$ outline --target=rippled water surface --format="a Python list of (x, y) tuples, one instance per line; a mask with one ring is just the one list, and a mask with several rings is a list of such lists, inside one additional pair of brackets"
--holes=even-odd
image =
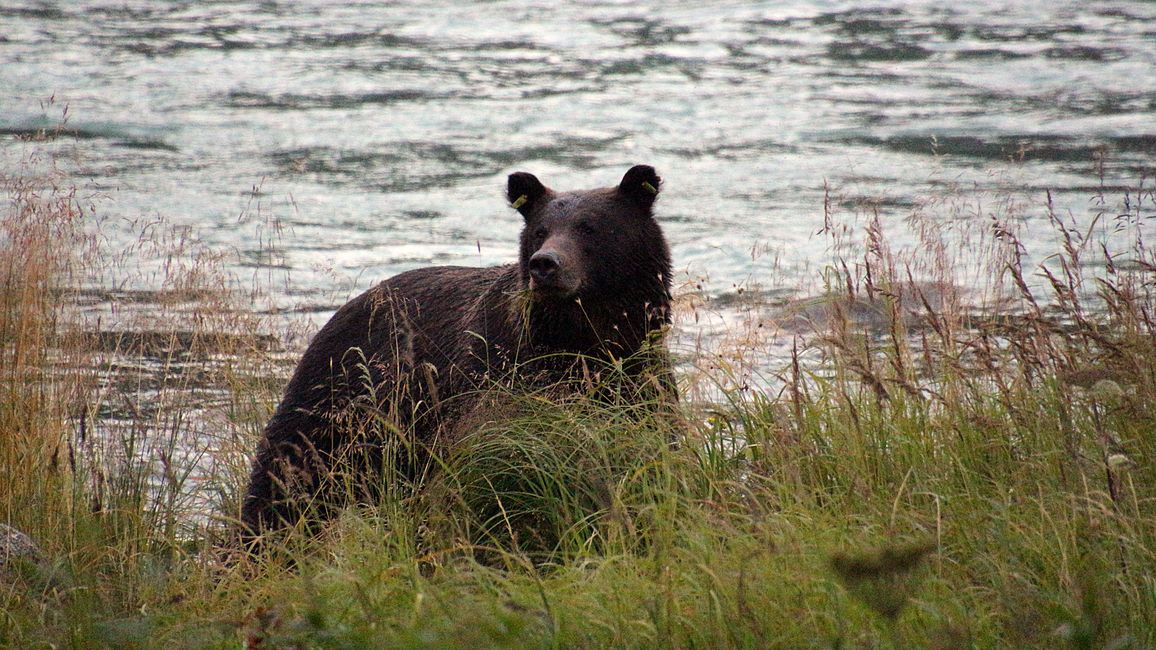
[[(531, 170), (551, 186), (566, 189), (614, 184), (633, 162), (653, 163), (666, 179), (659, 210), (679, 269), (716, 298), (744, 288), (794, 286), (830, 260), (829, 241), (814, 235), (823, 225), (824, 186), (841, 206), (871, 205), (898, 245), (911, 240), (903, 220), (914, 206), (950, 187), (963, 194), (1013, 185), (1036, 196), (1023, 215), (1025, 240), (1051, 236), (1040, 207), (1048, 189), (1059, 212), (1086, 224), (1097, 210), (1096, 188), (1134, 186), (1156, 166), (1156, 4), (1144, 1), (1024, 0), (1003, 3), (875, 2), (459, 3), (75, 0), (0, 3), (0, 147), (10, 171), (29, 145), (20, 136), (59, 124), (67, 106), (64, 138), (72, 170), (103, 198), (97, 203), (112, 240), (137, 236), (129, 222), (161, 216), (220, 252), (242, 276), (257, 266), (289, 271), (271, 287), (279, 308), (326, 311), (384, 276), (429, 263), (484, 265), (513, 261), (519, 220), (501, 198), (506, 173)], [(280, 226), (276, 250), (269, 246), (270, 223)]]

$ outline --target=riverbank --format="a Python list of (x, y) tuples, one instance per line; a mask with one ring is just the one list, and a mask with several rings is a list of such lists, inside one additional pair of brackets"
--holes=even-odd
[[(381, 504), (346, 513), (318, 539), (286, 538), (260, 560), (220, 551), (246, 475), (248, 455), (281, 387), (288, 352), (259, 334), (271, 328), (203, 250), (177, 236), (141, 236), (169, 259), (152, 305), (121, 338), (75, 328), (87, 293), (66, 288), (116, 259), (85, 226), (86, 206), (64, 180), (8, 178), (0, 266), (0, 521), (29, 534), (40, 553), (3, 564), (0, 643), (17, 647), (559, 647), (1152, 647), (1156, 640), (1149, 618), (1156, 598), (1156, 260), (1141, 235), (1155, 208), (1151, 189), (1128, 190), (1128, 214), (1104, 216), (1136, 227), (1135, 245), (1087, 264), (1097, 243), (1052, 215), (1061, 245), (1047, 266), (1024, 268), (1022, 243), (992, 215), (988, 272), (1003, 291), (999, 311), (975, 310), (942, 289), (935, 299), (869, 218), (856, 234), (858, 254), (822, 272), (825, 298), (760, 309), (707, 357), (683, 359), (681, 423), (650, 421), (629, 405), (522, 403), (514, 418), (481, 429), (423, 492), (390, 491)], [(751, 369), (746, 356), (769, 344), (794, 347), (782, 367)], [(689, 291), (682, 298), (686, 321), (697, 307)], [(681, 438), (677, 449), (664, 444), (673, 425)]]

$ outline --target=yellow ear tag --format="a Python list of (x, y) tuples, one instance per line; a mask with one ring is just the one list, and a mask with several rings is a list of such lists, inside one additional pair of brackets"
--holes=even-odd
[(518, 197), (510, 206), (514, 209), (518, 209), (525, 204), (528, 200), (527, 195), (523, 194)]
[(642, 187), (651, 193), (657, 196), (658, 191), (651, 183), (647, 182), (643, 182)]

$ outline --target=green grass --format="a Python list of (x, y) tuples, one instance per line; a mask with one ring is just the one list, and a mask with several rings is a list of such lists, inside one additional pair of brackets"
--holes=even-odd
[[(8, 562), (0, 573), (0, 644), (13, 647), (766, 647), (999, 647), (1144, 648), (1156, 646), (1156, 296), (1154, 259), (1141, 240), (1090, 274), (1079, 259), (1093, 245), (1060, 228), (1060, 249), (1047, 267), (1024, 268), (1013, 236), (991, 241), (990, 273), (1012, 290), (1000, 313), (969, 312), (950, 299), (934, 306), (909, 279), (911, 264), (887, 249), (878, 221), (870, 223), (860, 264), (830, 268), (831, 306), (820, 332), (799, 342), (799, 354), (774, 375), (752, 376), (738, 352), (680, 374), (685, 399), (674, 422), (642, 406), (511, 395), (444, 459), (421, 492), (388, 490), (381, 503), (346, 511), (316, 539), (290, 536), (262, 558), (240, 556), (219, 548), (245, 479), (246, 459), (281, 385), (258, 370), (271, 359), (265, 348), (219, 335), (260, 329), (238, 314), (227, 287), (194, 250), (160, 293), (204, 301), (190, 340), (187, 304), (149, 319), (152, 331), (170, 331), (175, 343), (147, 353), (127, 345), (117, 354), (159, 359), (156, 410), (133, 413), (112, 438), (93, 439), (92, 421), (130, 401), (101, 375), (112, 363), (70, 333), (68, 283), (102, 259), (88, 256), (74, 195), (8, 177), (9, 200), (0, 245), (0, 519), (30, 534), (42, 547), (43, 559)], [(213, 503), (188, 503), (191, 474), (176, 450), (199, 444), (193, 456), (213, 456)], [(180, 398), (205, 384), (227, 389), (230, 396), (206, 425)], [(856, 304), (881, 315), (882, 327), (865, 333), (845, 315)], [(225, 354), (197, 354), (198, 339), (233, 342)], [(923, 266), (948, 283), (952, 265), (940, 258)], [(219, 521), (189, 519), (195, 508), (214, 510)], [(1151, 212), (1151, 195), (1140, 194), (1132, 209)]]

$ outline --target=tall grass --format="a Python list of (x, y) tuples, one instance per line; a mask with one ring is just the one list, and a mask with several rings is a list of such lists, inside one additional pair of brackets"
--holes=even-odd
[[(1046, 196), (1035, 203), (997, 200), (970, 215), (975, 240), (943, 229), (943, 211), (970, 210), (949, 195), (916, 207), (909, 219), (920, 246), (896, 251), (874, 207), (865, 206), (859, 231), (833, 230), (825, 296), (752, 311), (767, 321), (756, 338), (726, 341), (727, 355), (682, 372), (683, 403), (675, 420), (647, 404), (499, 393), (419, 490), (383, 490), (380, 502), (347, 510), (316, 537), (288, 537), (260, 557), (230, 554), (225, 539), (252, 447), (282, 380), (259, 372), (274, 360), (264, 339), (239, 335), (257, 330), (212, 259), (176, 239), (148, 239), (179, 261), (153, 299), (148, 321), (123, 321), (115, 337), (76, 317), (78, 277), (93, 273), (75, 196), (38, 179), (6, 178), (9, 198), (0, 249), (4, 394), (0, 406), (0, 520), (30, 533), (42, 547), (44, 560), (0, 568), (0, 643), (16, 646), (248, 647), (1153, 647), (1156, 578), (1156, 260), (1143, 239), (1156, 199), (1143, 184), (1106, 208), (1101, 222), (1131, 235), (1124, 250), (1112, 250), (1053, 210)], [(1054, 229), (1057, 251), (1034, 259), (1016, 232), (1025, 210)], [(794, 354), (779, 366), (751, 362), (769, 337), (794, 338)], [(217, 485), (212, 500), (190, 500), (201, 481)], [(212, 389), (217, 398), (190, 407), (187, 395)], [(979, 301), (963, 285), (987, 291)]]
[(81, 208), (76, 192), (53, 184), (58, 179), (48, 178), (39, 183), (27, 178), (6, 179), (8, 205), (0, 231), (0, 348), (0, 434), (4, 471), (0, 481), (5, 520), (20, 528), (32, 525), (36, 510), (44, 507), (45, 528), (57, 537), (68, 539), (67, 513), (74, 509), (68, 478), (68, 467), (73, 461), (68, 444), (69, 437), (62, 421), (72, 397), (71, 382), (52, 382), (52, 352), (58, 344), (61, 314), (56, 296), (62, 279), (67, 278), (83, 248), (80, 228)]
[[(180, 232), (150, 223), (139, 226), (139, 239), (128, 251), (111, 249), (98, 228), (101, 197), (83, 195), (57, 169), (51, 156), (35, 153), (0, 178), (5, 193), (0, 256), (0, 521), (30, 535), (41, 548), (34, 558), (0, 558), (5, 616), (0, 622), (0, 644), (22, 646), (41, 639), (83, 645), (99, 636), (103, 618), (164, 593), (188, 578), (188, 567), (202, 562), (190, 552), (211, 534), (212, 520), (232, 513), (245, 458), (277, 380), (256, 376), (254, 366), (269, 362), (270, 339), (252, 334), (260, 329), (253, 314), (239, 308), (215, 259)], [(155, 260), (151, 269), (132, 266), (133, 261)], [(148, 290), (124, 290), (123, 286), (148, 286)], [(199, 489), (201, 482), (220, 488)]]

